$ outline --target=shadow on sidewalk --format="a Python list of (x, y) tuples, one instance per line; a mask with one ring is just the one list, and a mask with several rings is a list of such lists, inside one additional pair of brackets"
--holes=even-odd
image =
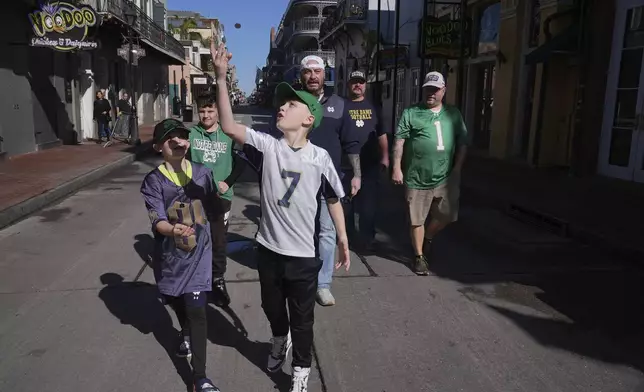
[[(208, 336), (210, 341), (214, 344), (221, 346), (234, 348), (246, 359), (265, 373), (274, 383), (276, 389), (280, 392), (288, 392), (290, 387), (290, 376), (283, 372), (273, 373), (266, 371), (267, 359), (271, 346), (269, 342), (264, 342), (252, 341), (248, 339), (248, 333), (243, 324), (232, 308), (214, 308), (208, 305), (207, 309), (208, 327)], [(248, 308), (253, 305), (245, 304), (244, 307)], [(230, 320), (225, 316), (226, 314)]]
[(190, 365), (186, 359), (176, 357), (174, 353), (180, 332), (174, 328), (172, 319), (165, 306), (160, 301), (157, 286), (148, 283), (138, 282), (124, 282), (123, 277), (115, 273), (106, 273), (100, 276), (101, 283), (106, 286), (97, 294), (110, 312), (124, 325), (129, 325), (135, 328), (142, 334), (146, 335), (151, 333), (159, 344), (164, 348), (170, 360), (173, 364), (178, 374), (186, 386), (186, 391), (192, 392), (192, 373)]
[(135, 242), (133, 246), (135, 250), (142, 260), (150, 267), (152, 267), (152, 257), (154, 249), (154, 239), (151, 235), (147, 234), (139, 234), (134, 236)]
[[(433, 259), (430, 270), (436, 276), (458, 282), (465, 286), (459, 291), (467, 298), (492, 309), (532, 336), (542, 346), (564, 350), (598, 361), (632, 367), (644, 373), (644, 312), (644, 268), (622, 259), (607, 251), (579, 243), (518, 221), (496, 210), (488, 208), (473, 194), (462, 192), (459, 221), (451, 225), (434, 240)], [(394, 262), (404, 262), (404, 255), (411, 255), (402, 189), (382, 189), (381, 217), (377, 223), (379, 231), (387, 234), (394, 241), (373, 253)]]

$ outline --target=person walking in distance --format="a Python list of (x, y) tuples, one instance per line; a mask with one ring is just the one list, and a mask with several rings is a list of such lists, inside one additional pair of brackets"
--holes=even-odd
[[(291, 346), (292, 335), (293, 365), (290, 392), (306, 392), (311, 369), (315, 299), (318, 274), (322, 264), (317, 256), (315, 239), (316, 227), (315, 217), (321, 208), (327, 208), (337, 229), (340, 254), (336, 269), (343, 265), (350, 268), (349, 252), (342, 207), (338, 199), (344, 196), (343, 186), (328, 152), (307, 140), (308, 133), (320, 124), (323, 109), (316, 96), (304, 91), (296, 91), (287, 83), (279, 83), (274, 94), (280, 105), (276, 126), (284, 133), (280, 139), (235, 122), (225, 80), (230, 55), (221, 44), (217, 50), (211, 45), (218, 85), (217, 100), (222, 130), (239, 144), (245, 144), (257, 150), (262, 160), (260, 177), (261, 218), (257, 235), (258, 257), (257, 265), (261, 288), (262, 307), (269, 321), (273, 335), (271, 351), (268, 356), (267, 372), (280, 372)], [(323, 207), (317, 196), (321, 191), (328, 200)]]
[[(389, 157), (388, 134), (379, 118), (379, 110), (365, 98), (367, 83), (365, 72), (357, 70), (351, 73), (348, 81), (349, 99), (345, 102), (345, 106), (347, 114), (344, 118), (344, 128), (356, 136), (361, 146), (360, 154), (361, 178), (361, 190), (355, 197), (351, 199), (347, 222), (349, 234), (355, 229), (354, 212), (358, 214), (358, 242), (360, 247), (365, 250), (371, 250), (375, 239), (375, 217), (377, 209), (378, 191), (381, 175), (389, 170)], [(346, 178), (353, 179), (352, 167), (344, 160), (342, 164), (342, 170)]]
[(233, 191), (233, 185), (242, 173), (245, 166), (244, 161), (233, 152), (233, 141), (220, 129), (218, 113), (214, 97), (207, 96), (198, 98), (198, 110), (200, 122), (190, 129), (190, 148), (188, 157), (191, 161), (203, 164), (212, 170), (214, 182), (219, 197), (215, 200), (215, 215), (211, 219), (210, 226), (212, 238), (212, 285), (211, 300), (216, 306), (223, 307), (230, 305), (230, 297), (227, 290), (224, 277), (227, 266), (227, 257), (226, 253), (228, 221), (232, 205)]
[(411, 240), (415, 256), (412, 268), (417, 275), (429, 275), (428, 266), (431, 260), (431, 248), (434, 237), (451, 222), (455, 222), (458, 216), (460, 187), (460, 174), (465, 159), (467, 146), (467, 131), (461, 113), (457, 108), (442, 103), (446, 88), (443, 76), (440, 72), (431, 72), (426, 75), (422, 87), (424, 101), (405, 109), (402, 114), (395, 137), (392, 179), (394, 184), (405, 184), (407, 206), (410, 223)]
[[(329, 95), (324, 95), (325, 69), (324, 61), (318, 56), (311, 55), (304, 58), (301, 63), (301, 84), (304, 90), (315, 96), (323, 107), (323, 115), (320, 125), (311, 131), (309, 139), (313, 144), (324, 149), (328, 152), (341, 179), (343, 178), (340, 168), (342, 153), (347, 155), (353, 175), (350, 181), (350, 197), (355, 197), (361, 187), (361, 179), (360, 148), (359, 137), (351, 127), (345, 127), (345, 118), (347, 114), (344, 99), (335, 94)], [(321, 198), (322, 207), (320, 211), (319, 222), (320, 226), (319, 243), (319, 255), (323, 262), (318, 279), (318, 288), (316, 296), (318, 303), (323, 306), (331, 306), (335, 304), (335, 299), (330, 290), (332, 281), (335, 258), (336, 240), (336, 229), (326, 207), (326, 200)]]

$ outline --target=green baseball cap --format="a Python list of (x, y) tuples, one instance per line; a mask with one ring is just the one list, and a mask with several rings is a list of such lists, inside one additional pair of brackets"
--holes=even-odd
[(280, 104), (290, 99), (294, 99), (302, 102), (306, 104), (315, 119), (312, 128), (316, 128), (322, 120), (323, 114), (323, 110), (322, 106), (317, 98), (309, 92), (301, 90), (295, 90), (288, 82), (283, 82), (278, 84), (275, 90), (275, 98)]
[(166, 136), (170, 133), (177, 130), (181, 131), (190, 132), (188, 128), (180, 121), (175, 119), (170, 118), (162, 121), (157, 124), (154, 129), (153, 135), (153, 139), (155, 143), (159, 143), (163, 141)]

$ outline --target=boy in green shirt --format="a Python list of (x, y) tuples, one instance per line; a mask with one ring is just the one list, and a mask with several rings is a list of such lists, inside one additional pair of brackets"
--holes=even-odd
[[(450, 223), (458, 220), (460, 173), (465, 158), (467, 142), (467, 131), (460, 111), (455, 107), (441, 104), (446, 90), (444, 77), (438, 72), (430, 72), (426, 76), (422, 86), (425, 100), (404, 110), (400, 119), (395, 137), (394, 156), (392, 179), (395, 184), (404, 184), (406, 189), (406, 198), (411, 228), (411, 238), (416, 258), (412, 268), (417, 275), (428, 275), (429, 253), (434, 236)], [(431, 219), (426, 219), (431, 212)]]
[(198, 106), (200, 123), (190, 129), (190, 144), (189, 159), (194, 162), (202, 163), (212, 171), (214, 181), (219, 197), (216, 201), (215, 216), (211, 218), (210, 224), (212, 239), (212, 299), (215, 305), (222, 307), (229, 306), (230, 298), (225, 284), (224, 275), (226, 271), (227, 261), (226, 253), (228, 221), (230, 213), (233, 194), (233, 185), (243, 171), (246, 163), (233, 152), (234, 142), (220, 128), (216, 103), (214, 97), (207, 96), (198, 99)]

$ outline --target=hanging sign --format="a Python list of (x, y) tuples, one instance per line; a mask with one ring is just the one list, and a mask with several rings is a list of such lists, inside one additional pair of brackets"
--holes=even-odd
[[(420, 55), (427, 57), (459, 58), (461, 54), (461, 24), (463, 21), (459, 19), (453, 20), (442, 20), (432, 17), (426, 17), (424, 24), (424, 32)], [(470, 51), (471, 19), (466, 18), (465, 23), (465, 50), (464, 57), (470, 57)], [(421, 30), (422, 28), (422, 20), (421, 22)]]
[(89, 28), (96, 25), (98, 16), (95, 10), (91, 7), (87, 5), (81, 5), (77, 6), (63, 1), (49, 1), (43, 3), (40, 8), (29, 14), (29, 19), (31, 23), (34, 34), (29, 45), (37, 47), (47, 47), (56, 50), (65, 52), (75, 50), (89, 50), (98, 48), (98, 42), (88, 38), (88, 34)]

